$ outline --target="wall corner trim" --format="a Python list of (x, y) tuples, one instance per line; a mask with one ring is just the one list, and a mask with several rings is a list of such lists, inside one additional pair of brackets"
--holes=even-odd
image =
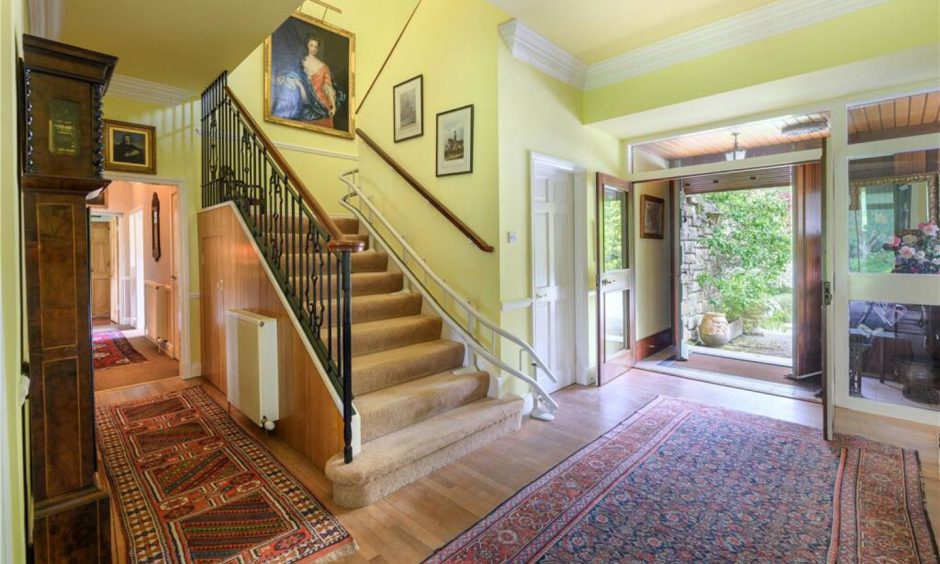
[(57, 40), (60, 33), (62, 18), (62, 0), (28, 0), (28, 7), (30, 34), (52, 40)]
[(114, 73), (110, 82), (107, 95), (117, 96), (168, 106), (177, 105), (195, 97), (198, 93), (168, 85)]
[(514, 57), (564, 82), (583, 90), (588, 71), (588, 65), (527, 26), (518, 20), (514, 19), (499, 26), (500, 35)]
[(603, 87), (654, 71), (819, 23), (883, 3), (889, 0), (787, 0), (779, 1), (684, 32), (590, 65), (583, 88), (590, 90)]

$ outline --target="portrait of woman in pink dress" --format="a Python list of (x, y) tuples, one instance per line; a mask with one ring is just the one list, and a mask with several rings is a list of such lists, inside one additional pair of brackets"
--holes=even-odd
[(348, 90), (353, 38), (341, 30), (325, 29), (320, 22), (314, 23), (298, 14), (287, 20), (266, 43), (266, 54), (269, 58), (266, 69), (271, 69), (266, 79), (269, 88), (266, 103), (266, 120), (304, 127), (322, 132), (352, 136)]

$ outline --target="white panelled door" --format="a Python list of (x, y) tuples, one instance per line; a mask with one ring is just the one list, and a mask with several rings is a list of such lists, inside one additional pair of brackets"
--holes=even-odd
[(556, 375), (558, 382), (554, 383), (539, 370), (538, 381), (548, 391), (554, 391), (575, 382), (575, 372), (574, 259), (573, 174), (541, 163), (534, 166), (532, 182), (533, 211), (532, 228), (533, 282), (533, 347)]

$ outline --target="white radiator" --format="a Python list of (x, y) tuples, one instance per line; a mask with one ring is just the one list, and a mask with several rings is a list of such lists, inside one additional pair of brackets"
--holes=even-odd
[(226, 315), (227, 394), (229, 402), (258, 425), (271, 430), (279, 417), (279, 381), (277, 335), (277, 320), (246, 310), (228, 310)]
[(147, 281), (145, 287), (146, 334), (153, 342), (162, 347), (171, 340), (171, 287)]

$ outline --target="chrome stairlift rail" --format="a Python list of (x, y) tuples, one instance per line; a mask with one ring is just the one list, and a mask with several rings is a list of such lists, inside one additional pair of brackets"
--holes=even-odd
[[(558, 381), (553, 372), (528, 343), (488, 319), (484, 314), (473, 307), (439, 276), (429, 266), (360, 189), (355, 179), (358, 169), (345, 172), (340, 178), (350, 191), (341, 199), (341, 204), (352, 213), (368, 231), (372, 240), (380, 242), (388, 252), (389, 256), (408, 279), (422, 294), (429, 304), (444, 321), (461, 336), (472, 352), (496, 368), (528, 384), (532, 389), (535, 400), (531, 417), (549, 421), (553, 419), (558, 407), (556, 402), (528, 372), (530, 368), (539, 368), (553, 383)], [(515, 368), (501, 358), (501, 345), (504, 340), (519, 348), (519, 369)], [(462, 322), (448, 308), (444, 300), (439, 300), (429, 288), (429, 284), (436, 286), (462, 314), (466, 321)], [(492, 337), (486, 346), (477, 334), (479, 327), (489, 331)], [(389, 234), (394, 241), (394, 246), (387, 240), (382, 231), (376, 228), (375, 221), (380, 222), (383, 231)], [(413, 266), (419, 267), (420, 272), (413, 271)]]

